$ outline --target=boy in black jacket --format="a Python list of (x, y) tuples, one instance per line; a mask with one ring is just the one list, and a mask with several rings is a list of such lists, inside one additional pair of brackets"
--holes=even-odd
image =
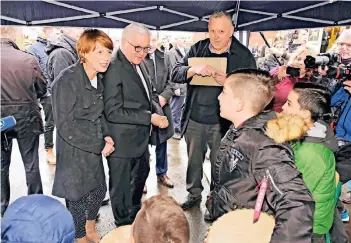
[[(261, 112), (272, 100), (274, 92), (274, 86), (268, 72), (251, 69), (246, 69), (233, 72), (227, 76), (223, 91), (219, 97), (221, 117), (230, 120), (233, 124), (221, 142), (216, 162), (212, 170), (212, 189), (206, 204), (209, 212), (204, 218), (214, 220), (226, 213), (236, 209), (247, 208), (256, 208), (274, 215), (276, 223), (274, 231), (271, 238), (271, 242), (281, 242), (310, 243), (312, 235), (314, 204), (311, 194), (302, 179), (301, 175), (294, 166), (293, 152), (288, 144), (277, 144), (265, 135), (264, 125), (276, 115), (272, 112)], [(263, 201), (257, 200), (260, 186), (267, 188), (261, 192), (264, 197)]]

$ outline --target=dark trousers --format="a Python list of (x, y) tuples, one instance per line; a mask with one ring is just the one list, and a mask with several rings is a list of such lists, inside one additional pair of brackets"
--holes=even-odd
[(335, 210), (333, 223), (331, 228), (329, 232), (330, 232), (330, 236), (331, 240), (332, 243), (347, 243), (349, 242), (349, 238), (347, 233), (346, 230), (344, 223), (342, 222), (340, 213), (342, 212), (344, 208), (343, 204), (339, 199), (337, 202), (337, 206)]
[(326, 243), (325, 235), (322, 235), (313, 233), (312, 237), (312, 241), (310, 242), (315, 243)]
[(99, 211), (102, 202), (105, 196), (107, 188), (106, 189), (106, 184), (102, 184), (93, 190), (77, 201), (66, 200), (66, 204), (73, 217), (75, 228), (76, 238), (83, 238), (86, 234), (85, 226), (86, 224), (86, 220), (95, 220)]
[(173, 121), (173, 125), (176, 132), (180, 132), (181, 130), (181, 119), (182, 107), (184, 103), (186, 97), (184, 96), (173, 96), (171, 102), (171, 108)]
[(133, 222), (137, 213), (141, 207), (141, 200), (144, 186), (150, 170), (149, 161), (149, 153), (148, 149), (140, 158), (126, 158), (108, 157), (109, 175), (109, 190), (112, 209), (116, 225), (119, 226), (130, 224)]
[[(18, 144), (21, 155), (25, 169), (26, 177), (26, 181), (28, 189), (28, 195), (33, 194), (42, 194), (43, 192), (41, 177), (39, 167), (39, 157), (38, 153), (39, 143), (39, 135), (34, 135), (31, 137), (17, 139)], [(10, 168), (12, 148), (13, 143), (12, 139), (7, 139), (7, 143), (2, 133), (1, 140), (1, 180), (1, 215), (3, 215), (9, 205), (10, 195), (9, 166)]]
[(45, 144), (44, 142), (45, 149), (53, 148), (54, 147), (53, 138), (53, 134), (55, 125), (54, 121), (52, 105), (51, 96), (47, 96), (49, 97), (45, 97), (41, 98), (40, 102), (43, 108), (45, 120), (45, 131), (44, 136)]
[(221, 140), (220, 124), (211, 125), (203, 124), (198, 123), (190, 119), (188, 125), (184, 135), (187, 146), (188, 159), (188, 163), (186, 179), (186, 188), (189, 193), (189, 197), (200, 197), (202, 192), (203, 188), (201, 181), (203, 177), (203, 164), (207, 150), (207, 145), (210, 149), (210, 160), (213, 169), (216, 158), (217, 152), (219, 148)]
[(168, 169), (168, 165), (167, 150), (167, 141), (164, 142), (156, 146), (155, 152), (156, 154), (156, 172), (157, 176), (162, 176), (166, 174)]

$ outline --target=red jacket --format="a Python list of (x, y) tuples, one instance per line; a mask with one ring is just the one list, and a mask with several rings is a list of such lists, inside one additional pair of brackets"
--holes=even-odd
[(281, 112), (282, 110), (283, 105), (286, 103), (288, 96), (290, 92), (293, 88), (295, 83), (299, 81), (297, 78), (294, 78), (290, 76), (285, 77), (281, 80), (278, 79), (278, 72), (280, 67), (276, 67), (269, 73), (276, 82), (275, 89), (275, 94), (273, 100), (273, 107), (272, 109), (276, 112)]

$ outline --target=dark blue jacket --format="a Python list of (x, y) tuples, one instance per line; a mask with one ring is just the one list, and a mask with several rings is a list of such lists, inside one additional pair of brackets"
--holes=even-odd
[(337, 124), (336, 129), (336, 136), (338, 139), (342, 139), (351, 142), (351, 94), (347, 92), (344, 88), (340, 88), (332, 97), (331, 106), (336, 106), (340, 104), (342, 104), (340, 117)]
[(10, 205), (6, 211), (2, 220), (1, 233), (1, 242), (6, 243), (23, 243), (27, 242), (36, 243), (73, 243), (75, 238), (75, 233), (74, 224), (72, 216), (65, 206), (56, 199), (42, 195), (32, 195), (28, 196), (25, 196), (18, 199)]
[(47, 45), (47, 40), (40, 37), (38, 37), (37, 40), (37, 42), (30, 47), (29, 47), (27, 51), (32, 54), (36, 56), (40, 65), (42, 72), (48, 83), (50, 86), (49, 77), (47, 71), (46, 65), (48, 57), (47, 52), (46, 54), (45, 49)]

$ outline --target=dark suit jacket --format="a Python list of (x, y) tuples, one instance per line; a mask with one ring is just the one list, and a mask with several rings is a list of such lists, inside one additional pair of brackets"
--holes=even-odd
[[(162, 108), (163, 114), (167, 117), (169, 124), (168, 128), (162, 129), (157, 127), (153, 127), (153, 131), (151, 139), (151, 144), (156, 145), (162, 143), (166, 141), (173, 136), (174, 130), (172, 118), (172, 114), (170, 106), (170, 101), (173, 95), (173, 89), (171, 85), (168, 80), (169, 75), (168, 74), (169, 70), (165, 63), (165, 53), (156, 49), (155, 53), (156, 73), (156, 78), (155, 75), (155, 68), (153, 59), (152, 59), (148, 55), (143, 62), (148, 71), (151, 78), (151, 83), (156, 89), (157, 94), (167, 99), (167, 104)], [(159, 103), (158, 96), (156, 102)]]
[[(177, 62), (181, 61), (184, 57), (186, 55), (183, 55), (183, 54), (178, 47), (173, 47), (167, 54), (165, 57), (166, 61), (166, 65), (168, 68), (169, 69), (168, 72), (169, 77), (168, 78), (174, 89), (174, 90), (179, 89), (180, 89), (180, 92), (181, 96), (185, 96), (186, 94), (187, 88), (187, 84), (183, 84), (177, 83), (172, 82), (171, 77), (171, 73)], [(185, 54), (189, 52), (189, 48), (185, 48)]]
[(109, 131), (115, 143), (115, 152), (110, 156), (124, 158), (138, 158), (147, 150), (150, 137), (151, 123), (151, 115), (155, 112), (155, 108), (152, 103), (152, 99), (153, 92), (146, 69), (141, 64), (140, 66), (147, 84), (151, 100), (149, 99), (141, 79), (138, 74), (134, 69), (131, 63), (125, 57), (121, 50), (118, 50), (111, 63), (103, 79), (104, 87), (104, 95), (105, 115)]

